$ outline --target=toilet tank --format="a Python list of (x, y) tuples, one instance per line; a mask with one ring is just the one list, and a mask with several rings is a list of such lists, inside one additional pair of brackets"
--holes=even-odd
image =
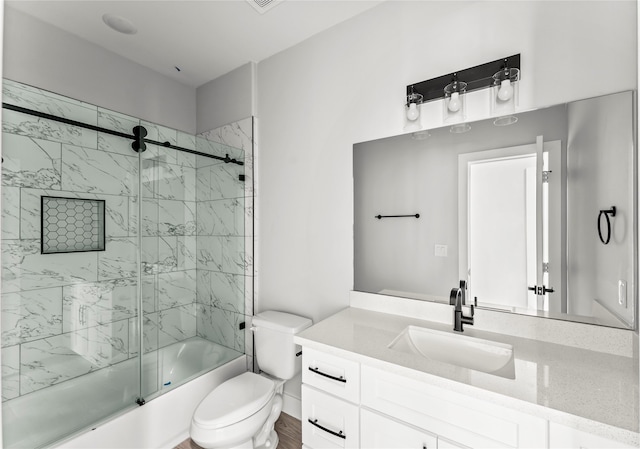
[(312, 321), (310, 319), (283, 312), (273, 311), (265, 311), (254, 316), (252, 320), (252, 327), (254, 334), (255, 353), (259, 368), (263, 371), (275, 377), (286, 380), (291, 379), (301, 370), (301, 357), (296, 355), (300, 350), (300, 346), (296, 345), (293, 340), (294, 335), (312, 325)]

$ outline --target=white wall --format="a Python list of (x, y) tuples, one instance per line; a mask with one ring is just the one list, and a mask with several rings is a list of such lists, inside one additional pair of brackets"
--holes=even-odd
[[(258, 280), (259, 284), (258, 310), (281, 309), (308, 316), (316, 321), (348, 305), (348, 291), (353, 287), (353, 217), (352, 144), (405, 132), (403, 105), (406, 85), (517, 53), (522, 55), (522, 79), (520, 89), (520, 110), (636, 88), (636, 3), (630, 1), (542, 2), (476, 2), (389, 1), (258, 64), (259, 155), (256, 159), (260, 175), (259, 196)], [(423, 124), (440, 125), (440, 106), (438, 102), (423, 106)], [(488, 116), (488, 101), (470, 101), (469, 120)]]
[(197, 114), (196, 112), (197, 121), (196, 132), (201, 133), (250, 117), (254, 114), (253, 105), (254, 99), (255, 63), (248, 63), (197, 88), (196, 94)]
[(194, 88), (182, 84), (66, 32), (11, 8), (6, 7), (4, 21), (4, 77), (96, 105), (193, 134), (196, 123), (196, 92)]

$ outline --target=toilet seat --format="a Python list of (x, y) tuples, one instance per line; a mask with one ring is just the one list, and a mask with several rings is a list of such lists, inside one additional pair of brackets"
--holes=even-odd
[(197, 407), (193, 417), (193, 422), (204, 429), (216, 429), (232, 425), (249, 417), (257, 412), (270, 402), (275, 394), (275, 385), (273, 381), (257, 374), (250, 372), (247, 372), (228, 380), (221, 384), (207, 395)]

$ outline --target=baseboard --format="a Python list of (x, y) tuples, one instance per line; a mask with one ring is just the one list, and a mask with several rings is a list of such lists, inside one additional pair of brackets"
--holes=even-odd
[(284, 393), (283, 396), (283, 407), (282, 411), (287, 414), (299, 420), (301, 419), (301, 399)]

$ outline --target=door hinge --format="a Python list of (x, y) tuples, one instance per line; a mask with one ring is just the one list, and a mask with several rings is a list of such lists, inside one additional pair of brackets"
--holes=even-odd
[(546, 171), (542, 171), (542, 182), (544, 183), (548, 183), (549, 181), (549, 176), (552, 171), (550, 170)]

